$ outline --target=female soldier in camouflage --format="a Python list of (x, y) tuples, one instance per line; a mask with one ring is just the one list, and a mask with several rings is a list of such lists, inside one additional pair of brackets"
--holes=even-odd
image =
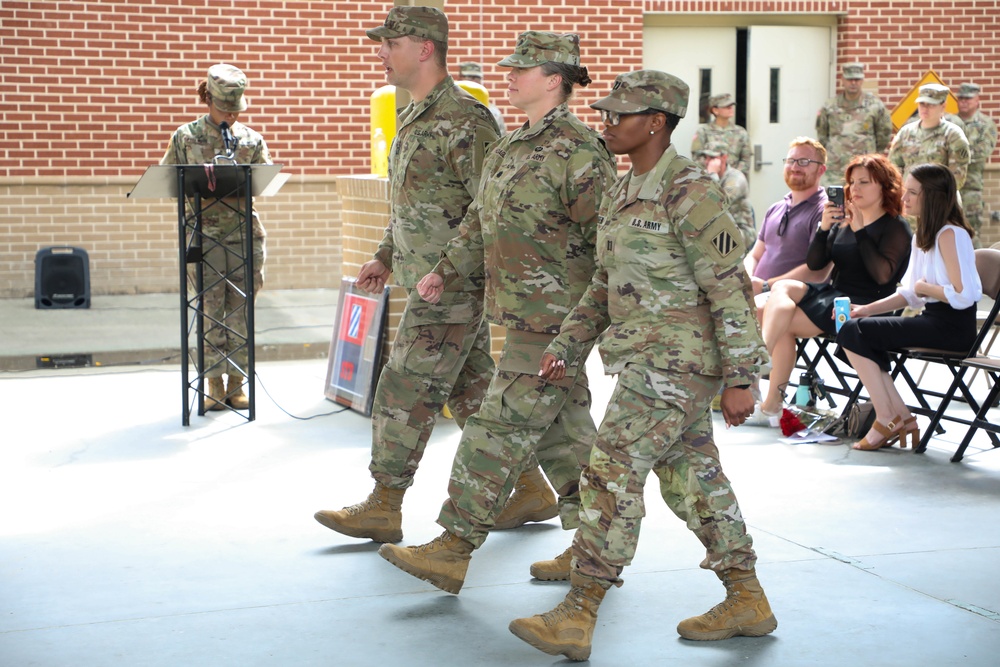
[(739, 635), (758, 636), (772, 632), (777, 624), (755, 573), (756, 556), (732, 488), (723, 471), (714, 441), (710, 402), (722, 385), (721, 409), (727, 425), (741, 425), (755, 408), (749, 387), (766, 355), (750, 301), (749, 279), (742, 265), (746, 243), (725, 204), (723, 193), (694, 162), (678, 155), (670, 137), (687, 108), (688, 86), (670, 74), (646, 69), (617, 77), (610, 95), (590, 106), (603, 111), (605, 140), (614, 154), (628, 154), (633, 167), (609, 192), (602, 205), (597, 248), (597, 270), (590, 286), (542, 357), (539, 375), (556, 382), (602, 332), (600, 349), (607, 373), (620, 375), (581, 481), (580, 524), (572, 544), (571, 591), (552, 612), (512, 621), (509, 628), (518, 637), (546, 653), (583, 661), (589, 657), (597, 610), (609, 587), (622, 585), (621, 572), (633, 559), (645, 510), (643, 488), (650, 471), (658, 475), (664, 500), (705, 546), (706, 556), (700, 566), (715, 572), (727, 588), (727, 599), (705, 614), (681, 621), (676, 630), (686, 639), (715, 640)]
[(446, 286), (485, 265), (485, 309), (489, 321), (506, 329), (505, 346), (479, 412), (468, 419), (454, 460), (448, 489), (449, 495), (437, 520), (446, 531), (428, 545), (404, 548), (386, 544), (378, 552), (396, 566), (451, 593), (460, 592), (473, 550), (484, 543), (532, 450), (558, 495), (561, 519), (565, 530), (578, 526), (580, 472), (589, 455), (597, 431), (590, 414), (590, 394), (582, 356), (561, 381), (547, 381), (536, 374), (542, 353), (559, 331), (560, 324), (585, 291), (593, 273), (597, 212), (606, 188), (615, 178), (614, 159), (596, 133), (570, 113), (567, 102), (575, 85), (588, 85), (587, 69), (579, 67), (579, 36), (529, 31), (520, 35), (514, 54), (498, 63), (513, 70), (508, 74), (510, 103), (526, 112), (529, 121), (501, 139), (485, 158), (480, 188), (456, 238), (446, 246), (443, 261), (416, 286), (423, 299), (436, 303)]
[[(204, 308), (207, 317), (204, 376), (208, 378), (209, 386), (204, 406), (210, 410), (224, 409), (223, 402), (236, 409), (248, 409), (249, 403), (242, 386), (249, 361), (245, 343), (247, 332), (243, 272), (238, 270), (244, 263), (244, 244), (240, 196), (203, 202), (202, 230), (207, 242), (203, 244), (203, 261), (207, 268), (205, 283), (212, 286), (205, 291)], [(239, 115), (249, 106), (243, 92), (248, 85), (244, 73), (232, 65), (218, 64), (209, 69), (207, 78), (198, 87), (199, 98), (207, 107), (207, 115), (176, 129), (160, 164), (213, 164), (215, 156), (230, 154), (237, 164), (270, 164), (272, 160), (262, 135), (238, 122)], [(251, 211), (253, 242), (253, 291), (255, 299), (263, 285), (264, 243), (265, 231), (255, 211)], [(233, 139), (226, 147), (222, 129), (225, 122)], [(228, 373), (228, 386), (223, 385), (223, 373)], [(231, 361), (223, 364), (224, 355)]]

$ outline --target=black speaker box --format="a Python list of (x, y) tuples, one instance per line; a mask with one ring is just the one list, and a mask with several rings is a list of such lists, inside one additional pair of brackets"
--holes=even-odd
[(51, 247), (40, 249), (36, 254), (35, 263), (36, 267), (35, 286), (35, 308), (40, 309), (69, 308), (90, 308), (90, 289), (89, 260), (87, 252), (81, 248), (69, 247)]

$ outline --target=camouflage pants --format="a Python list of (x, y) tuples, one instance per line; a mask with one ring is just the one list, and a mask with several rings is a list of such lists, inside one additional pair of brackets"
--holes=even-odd
[[(500, 362), (478, 413), (467, 421), (451, 470), (448, 492), (450, 497), (443, 505), (437, 522), (447, 530), (471, 542), (477, 547), (481, 546), (512, 491), (518, 475), (528, 466), (532, 451), (559, 497), (560, 518), (565, 529), (575, 528), (578, 523), (580, 473), (589, 456), (596, 434), (596, 428), (590, 413), (591, 397), (583, 360), (568, 369), (564, 380), (550, 382), (537, 376), (541, 357), (552, 336), (508, 330)], [(589, 348), (580, 358), (585, 361)]]
[(721, 467), (713, 437), (710, 401), (719, 388), (719, 379), (696, 375), (687, 380), (688, 396), (671, 403), (635, 390), (642, 374), (631, 366), (625, 369), (614, 392), (588, 464), (581, 477), (581, 523), (573, 541), (574, 565), (581, 574), (621, 585), (620, 574), (634, 557), (645, 509), (643, 491), (646, 478), (651, 470), (659, 477), (661, 494), (668, 506), (700, 540), (708, 552), (700, 567), (720, 572), (730, 568), (751, 569), (757, 560), (734, 493)]
[[(202, 307), (206, 316), (204, 334), (205, 345), (204, 354), (205, 359), (204, 376), (209, 377), (219, 377), (224, 374), (245, 376), (248, 365), (247, 326), (248, 319), (245, 303), (244, 247), (239, 234), (233, 234), (220, 244), (205, 240), (203, 244), (203, 283), (205, 288)], [(264, 280), (263, 268), (266, 256), (264, 237), (253, 237), (253, 282), (255, 300), (263, 286)]]
[(974, 247), (978, 248), (982, 247), (980, 237), (981, 229), (986, 217), (986, 212), (983, 200), (983, 194), (981, 190), (963, 190), (961, 194), (961, 202), (964, 213), (968, 222), (975, 232), (975, 236), (973, 237)]
[(380, 375), (373, 400), (372, 425), (373, 430), (372, 457), (369, 468), (374, 479), (390, 488), (406, 488), (411, 485), (438, 415), (446, 402), (460, 427), (477, 411), (493, 373), (489, 325), (483, 318), (482, 291), (445, 295), (443, 304), (426, 304), (413, 289), (409, 295), (387, 362)]

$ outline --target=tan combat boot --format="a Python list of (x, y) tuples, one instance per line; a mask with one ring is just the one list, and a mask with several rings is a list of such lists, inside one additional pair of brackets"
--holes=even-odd
[(516, 482), (514, 490), (500, 514), (497, 518), (492, 530), (503, 530), (516, 528), (527, 522), (536, 522), (545, 521), (558, 515), (559, 510), (556, 497), (537, 466), (529, 470), (523, 471)]
[(571, 578), (572, 588), (563, 601), (552, 610), (543, 614), (512, 620), (508, 629), (516, 636), (539, 650), (551, 655), (563, 655), (571, 660), (580, 661), (589, 659), (598, 608), (606, 593), (606, 588), (596, 580), (574, 573)]
[(379, 555), (402, 570), (435, 586), (449, 593), (458, 594), (462, 587), (474, 547), (471, 543), (445, 531), (438, 537), (424, 545), (405, 547), (386, 544), (379, 548)]
[(726, 639), (737, 635), (746, 636), (762, 636), (772, 632), (777, 628), (777, 623), (754, 570), (744, 570), (730, 569), (718, 575), (727, 589), (726, 599), (704, 614), (681, 621), (677, 627), (677, 632), (685, 639), (705, 641)]
[(361, 503), (346, 507), (338, 511), (324, 510), (315, 513), (314, 518), (323, 525), (333, 530), (352, 537), (365, 538), (378, 542), (396, 542), (402, 540), (401, 519), (401, 504), (406, 489), (389, 489), (377, 481), (373, 492)]
[(215, 377), (211, 378), (207, 378), (208, 384), (208, 392), (204, 399), (204, 405), (206, 410), (221, 410), (225, 408), (225, 391), (224, 382), (222, 377)]
[(539, 580), (546, 581), (561, 581), (570, 579), (570, 573), (572, 562), (572, 545), (563, 552), (551, 560), (544, 560), (533, 563), (530, 567), (530, 572), (531, 576)]
[(227, 402), (233, 408), (239, 410), (244, 410), (249, 409), (249, 400), (243, 389), (243, 376), (237, 375), (229, 374), (227, 384)]

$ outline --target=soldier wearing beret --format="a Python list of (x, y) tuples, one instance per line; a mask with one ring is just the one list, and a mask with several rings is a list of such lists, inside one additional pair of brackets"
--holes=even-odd
[(586, 68), (580, 66), (579, 37), (574, 34), (529, 31), (520, 34), (513, 54), (498, 63), (509, 70), (509, 103), (525, 112), (528, 121), (501, 139), (486, 157), (480, 189), (456, 239), (449, 243), (439, 264), (417, 284), (421, 295), (432, 304), (454, 283), (485, 266), (487, 318), (505, 329), (505, 345), (479, 412), (467, 421), (451, 471), (447, 497), (437, 520), (445, 532), (428, 544), (405, 548), (386, 544), (378, 553), (402, 570), (455, 594), (463, 587), (472, 552), (484, 543), (522, 468), (534, 453), (559, 497), (560, 519), (565, 530), (574, 529), (579, 523), (580, 473), (596, 437), (585, 365), (586, 353), (566, 367), (564, 377), (555, 382), (536, 375), (544, 349), (557, 336), (564, 318), (585, 292), (593, 272), (598, 209), (616, 174), (614, 159), (596, 132), (570, 113), (568, 102), (575, 86), (591, 83)]
[[(410, 92), (411, 102), (399, 115), (399, 127), (389, 155), (390, 221), (374, 258), (361, 267), (356, 284), (371, 292), (380, 294), (391, 272), (408, 297), (392, 347), (377, 384), (373, 405), (371, 474), (375, 481), (374, 491), (363, 502), (338, 510), (321, 510), (314, 515), (319, 523), (344, 535), (386, 543), (402, 540), (402, 499), (412, 482), (438, 415), (446, 404), (461, 426), (478, 409), (494, 369), (489, 327), (483, 318), (483, 271), (480, 265), (450, 284), (436, 304), (424, 303), (416, 290), (418, 280), (434, 267), (448, 243), (454, 238), (478, 188), (487, 147), (498, 139), (498, 130), (489, 109), (461, 90), (446, 72), (448, 20), (440, 10), (431, 7), (401, 6), (392, 8), (382, 25), (367, 31), (368, 38), (381, 43), (377, 54), (385, 67), (387, 82)], [(554, 496), (536, 466), (518, 486), (532, 488), (537, 501), (530, 517), (507, 516), (512, 523), (551, 518), (557, 512)]]
[(900, 128), (892, 142), (889, 152), (889, 160), (898, 167), (905, 178), (911, 168), (919, 164), (928, 163), (940, 164), (948, 167), (955, 177), (957, 184), (961, 188), (965, 182), (970, 158), (969, 142), (963, 130), (955, 124), (944, 119), (945, 103), (950, 91), (945, 85), (930, 83), (920, 87), (917, 99), (919, 120), (907, 124)]
[(872, 153), (884, 153), (890, 145), (893, 129), (891, 117), (883, 102), (876, 94), (861, 90), (864, 79), (864, 65), (860, 63), (847, 63), (842, 68), (843, 91), (827, 101), (818, 113), (816, 121), (817, 138), (827, 150), (827, 168), (823, 180), (824, 185), (842, 185), (846, 166), (854, 156)]
[(746, 246), (717, 186), (694, 162), (677, 154), (670, 137), (687, 107), (689, 88), (683, 81), (662, 72), (644, 70), (618, 76), (610, 94), (592, 105), (603, 112), (605, 140), (615, 154), (628, 154), (633, 168), (613, 187), (602, 205), (597, 247), (597, 270), (588, 289), (542, 357), (540, 375), (557, 381), (598, 336), (606, 373), (620, 375), (581, 481), (581, 523), (573, 541), (570, 573), (571, 589), (563, 601), (548, 613), (512, 621), (509, 628), (518, 637), (544, 652), (580, 661), (589, 658), (598, 608), (610, 587), (622, 585), (621, 574), (634, 555), (645, 510), (643, 488), (650, 471), (659, 478), (661, 495), (672, 511), (688, 525), (707, 550), (700, 567), (712, 570), (726, 586), (726, 600), (705, 614), (681, 621), (676, 630), (686, 640), (719, 640), (737, 635), (762, 636), (778, 626), (755, 572), (756, 556), (734, 493), (722, 468), (714, 440), (710, 402), (722, 385), (721, 408), (727, 427), (741, 424), (755, 409), (750, 387), (767, 356), (750, 302), (749, 281), (741, 263)]
[[(215, 242), (203, 244), (203, 261), (213, 275), (206, 279), (203, 308), (206, 315), (204, 376), (208, 379), (208, 394), (205, 399), (205, 409), (220, 410), (226, 404), (235, 409), (249, 409), (249, 402), (243, 387), (248, 362), (244, 275), (239, 269), (245, 265), (244, 253), (242, 201), (239, 197), (223, 198), (222, 203), (204, 202), (202, 216), (202, 234)], [(176, 129), (160, 164), (212, 164), (218, 155), (240, 164), (270, 164), (272, 160), (263, 136), (238, 121), (250, 103), (243, 94), (249, 83), (244, 73), (230, 63), (210, 66), (206, 79), (198, 87), (199, 100), (207, 106), (207, 115)], [(265, 231), (255, 210), (252, 210), (253, 293), (255, 299), (264, 285)]]
[(980, 231), (983, 224), (989, 219), (983, 200), (983, 183), (985, 166), (996, 147), (998, 139), (998, 132), (995, 123), (980, 110), (980, 85), (973, 83), (963, 83), (959, 88), (956, 96), (959, 109), (959, 116), (964, 125), (964, 130), (970, 145), (971, 157), (965, 183), (960, 189), (962, 206), (968, 221), (976, 233), (974, 239), (977, 248), (980, 244)]
[(714, 118), (712, 122), (699, 125), (692, 140), (691, 152), (694, 156), (709, 143), (720, 142), (728, 146), (728, 164), (741, 171), (745, 177), (749, 177), (749, 172), (752, 161), (752, 150), (749, 136), (745, 128), (734, 123), (736, 101), (731, 94), (725, 93), (709, 97), (709, 109)]

